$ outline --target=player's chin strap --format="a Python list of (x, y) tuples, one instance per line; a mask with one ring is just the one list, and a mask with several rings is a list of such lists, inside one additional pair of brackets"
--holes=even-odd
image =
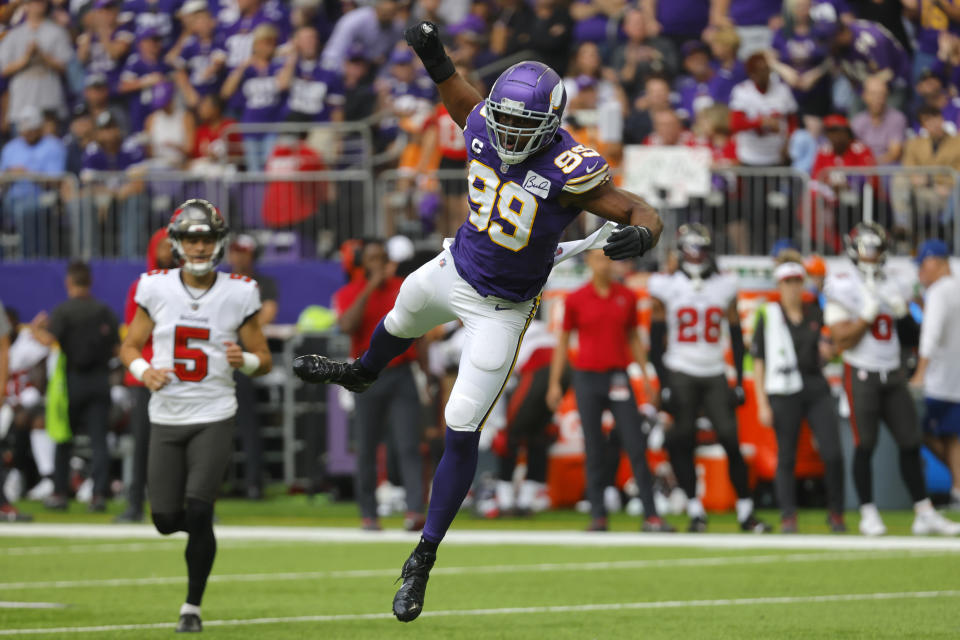
[[(555, 253), (554, 262), (555, 265), (571, 258), (585, 251), (602, 248), (606, 242), (607, 238), (617, 229), (617, 224), (608, 220), (605, 224), (584, 239), (559, 243)], [(444, 238), (442, 245), (444, 249), (449, 249), (454, 243), (455, 238)]]

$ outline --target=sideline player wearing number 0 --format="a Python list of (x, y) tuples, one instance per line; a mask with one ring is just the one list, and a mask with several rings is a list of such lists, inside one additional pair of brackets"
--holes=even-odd
[(550, 68), (538, 62), (521, 62), (501, 73), (486, 100), (455, 70), (440, 41), (436, 25), (424, 21), (405, 32), (407, 41), (421, 58), (453, 120), (463, 129), (468, 156), (468, 219), (459, 227), (454, 243), (404, 281), (394, 307), (376, 328), (367, 351), (354, 363), (335, 362), (319, 355), (300, 356), (293, 365), (298, 376), (309, 382), (339, 384), (358, 393), (369, 387), (386, 364), (434, 326), (460, 318), (467, 336), (457, 378), (445, 409), (445, 450), (434, 477), (426, 524), (420, 542), (400, 570), (403, 582), (393, 601), (393, 612), (400, 621), (413, 621), (422, 611), (427, 581), (440, 543), (453, 520), (473, 480), (477, 463), (479, 432), (500, 395), (514, 365), (519, 344), (536, 311), (542, 289), (552, 268), (563, 231), (584, 209), (625, 226), (608, 237), (603, 251), (611, 258), (624, 259), (642, 255), (657, 243), (662, 226), (658, 213), (637, 196), (612, 186), (607, 163), (597, 152), (579, 144), (559, 126), (566, 100), (562, 79)]
[[(188, 594), (180, 612), (177, 632), (201, 632), (200, 604), (216, 551), (213, 523), (213, 504), (232, 449), (237, 402), (234, 390), (233, 368), (250, 375), (263, 375), (271, 369), (271, 357), (257, 318), (261, 304), (257, 284), (251, 278), (214, 271), (223, 256), (228, 227), (218, 209), (203, 199), (186, 200), (174, 213), (168, 228), (175, 259), (183, 263), (181, 268), (156, 270), (141, 276), (135, 298), (138, 308), (121, 349), (121, 359), (133, 375), (150, 389), (149, 414), (151, 426), (148, 466), (148, 492), (154, 525), (162, 535), (182, 531), (189, 533), (185, 554), (188, 572)], [(151, 363), (142, 358), (142, 347), (152, 334), (153, 354)]]

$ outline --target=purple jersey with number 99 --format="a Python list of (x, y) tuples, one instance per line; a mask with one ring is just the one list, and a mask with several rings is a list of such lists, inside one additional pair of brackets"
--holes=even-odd
[(583, 194), (607, 182), (610, 178), (608, 164), (596, 151), (580, 145), (564, 129), (558, 129), (551, 142), (524, 161), (514, 164), (503, 163), (488, 133), (485, 105), (482, 101), (469, 113), (464, 131), (467, 153), (469, 217), (459, 229), (451, 250), (458, 273), (482, 295), (499, 297), (512, 301), (527, 301), (540, 293), (550, 272), (559, 241), (564, 230), (580, 212), (579, 208), (560, 205), (560, 193)]

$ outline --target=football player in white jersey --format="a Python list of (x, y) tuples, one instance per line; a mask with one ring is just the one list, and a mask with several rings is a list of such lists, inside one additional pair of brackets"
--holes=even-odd
[[(261, 305), (257, 283), (250, 278), (214, 270), (223, 257), (227, 228), (221, 213), (206, 200), (192, 199), (179, 206), (167, 227), (176, 260), (183, 262), (182, 268), (154, 270), (141, 276), (135, 298), (138, 308), (121, 349), (121, 359), (133, 375), (150, 389), (149, 415), (151, 426), (148, 467), (148, 491), (153, 521), (160, 534), (187, 531), (186, 561), (188, 572), (188, 595), (180, 611), (177, 632), (201, 632), (200, 604), (216, 551), (213, 523), (213, 504), (233, 446), (234, 422), (237, 409), (233, 373), (234, 368), (253, 376), (266, 374), (271, 368), (271, 357), (257, 317)], [(151, 363), (142, 358), (142, 347), (152, 334), (153, 354)]]
[(897, 326), (909, 321), (906, 299), (910, 293), (883, 269), (888, 243), (886, 229), (875, 223), (861, 222), (846, 237), (846, 251), (855, 268), (830, 272), (825, 283), (826, 306), (823, 317), (844, 360), (844, 386), (850, 408), (850, 421), (856, 446), (853, 464), (854, 483), (860, 503), (861, 518), (859, 528), (862, 534), (872, 536), (885, 534), (886, 528), (873, 501), (871, 459), (877, 440), (880, 419), (884, 421), (900, 450), (899, 459), (901, 475), (914, 502), (915, 514), (912, 530), (917, 535), (935, 534), (960, 535), (960, 524), (949, 521), (935, 511), (926, 493), (920, 450), (922, 438), (915, 407), (901, 363), (901, 350)]
[[(744, 347), (737, 307), (737, 284), (732, 276), (719, 273), (712, 255), (712, 243), (708, 229), (700, 224), (684, 224), (678, 231), (679, 270), (672, 274), (655, 274), (649, 279), (648, 290), (652, 300), (650, 361), (655, 365), (661, 386), (661, 399), (665, 410), (673, 415), (675, 422), (667, 434), (665, 445), (680, 486), (688, 498), (689, 532), (706, 531), (706, 513), (696, 493), (694, 454), (696, 443), (696, 423), (701, 411), (708, 417), (727, 456), (730, 478), (738, 496), (736, 511), (742, 530), (760, 533), (770, 531), (770, 526), (756, 518), (748, 484), (746, 465), (740, 452), (735, 407), (743, 403), (742, 366)], [(738, 384), (731, 390), (726, 377), (724, 334), (729, 331)]]

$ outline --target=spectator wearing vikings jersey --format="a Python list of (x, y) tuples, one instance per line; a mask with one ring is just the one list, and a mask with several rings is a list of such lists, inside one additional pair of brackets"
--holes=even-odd
[[(661, 405), (674, 416), (674, 424), (667, 434), (665, 445), (678, 482), (688, 499), (689, 532), (701, 532), (707, 529), (706, 512), (696, 493), (696, 474), (694, 464), (698, 416), (702, 411), (709, 420), (727, 456), (729, 476), (737, 495), (736, 514), (742, 530), (760, 533), (769, 531), (769, 526), (756, 518), (747, 478), (747, 469), (740, 450), (735, 409), (745, 402), (742, 386), (744, 347), (737, 304), (737, 286), (734, 278), (718, 272), (712, 253), (712, 241), (707, 228), (699, 224), (682, 225), (678, 232), (679, 270), (671, 275), (654, 274), (647, 283), (652, 302), (650, 360), (656, 369), (661, 387)], [(728, 329), (737, 379), (734, 389), (727, 385), (725, 347), (723, 337)]]
[[(318, 355), (303, 355), (294, 361), (295, 374), (312, 383), (336, 383), (359, 393), (369, 388), (389, 362), (408, 348), (413, 340), (439, 324), (461, 319), (467, 332), (457, 377), (445, 409), (445, 450), (436, 470), (423, 537), (400, 571), (404, 581), (394, 599), (393, 612), (401, 622), (413, 620), (422, 612), (427, 582), (439, 545), (473, 483), (478, 461), (479, 432), (501, 394), (515, 362), (518, 345), (537, 308), (541, 292), (557, 255), (560, 236), (584, 209), (626, 226), (606, 237), (605, 252), (618, 260), (643, 255), (655, 245), (663, 225), (655, 210), (643, 200), (610, 184), (608, 165), (598, 152), (578, 144), (559, 124), (566, 101), (561, 76), (540, 62), (521, 62), (502, 72), (486, 100), (458, 73), (442, 45), (436, 25), (425, 21), (408, 29), (406, 37), (423, 62), (456, 124), (463, 127), (469, 160), (467, 181), (470, 215), (458, 231), (452, 245), (405, 279), (393, 308), (373, 332), (368, 350), (354, 363), (337, 362)], [(561, 259), (603, 241), (609, 226), (568, 252), (561, 249)]]
[(856, 113), (864, 109), (859, 97), (864, 81), (869, 77), (879, 77), (890, 83), (890, 104), (901, 111), (905, 108), (909, 94), (908, 80), (911, 74), (909, 56), (896, 39), (882, 26), (862, 20), (858, 20), (848, 25), (840, 21), (832, 5), (824, 4), (819, 7), (812, 26), (812, 35), (827, 46), (833, 59), (853, 85), (856, 93), (852, 111)]
[(913, 54), (912, 79), (917, 80), (923, 71), (931, 69), (936, 61), (941, 38), (947, 34), (960, 35), (960, 3), (956, 0), (904, 0), (904, 16), (914, 23), (916, 47)]
[(162, 51), (169, 49), (179, 37), (179, 26), (174, 19), (183, 0), (124, 0), (121, 10), (120, 22), (129, 25), (130, 30), (137, 33), (150, 29), (155, 30), (161, 42)]
[(120, 0), (96, 0), (85, 24), (85, 29), (77, 38), (77, 56), (88, 74), (102, 74), (105, 79), (111, 96), (117, 96), (119, 78), (125, 60), (135, 40), (134, 32), (130, 24), (121, 24), (119, 20)]
[(687, 123), (694, 122), (697, 112), (716, 103), (725, 103), (732, 87), (728, 87), (718, 78), (710, 60), (710, 51), (708, 45), (699, 41), (691, 41), (684, 44), (681, 50), (683, 68), (687, 73), (677, 79), (675, 87), (679, 95), (678, 115)]
[(124, 135), (128, 135), (130, 131), (129, 120), (127, 110), (119, 105), (117, 101), (111, 102), (109, 84), (107, 77), (100, 73), (91, 73), (86, 76), (84, 84), (82, 108), (87, 112), (94, 121), (103, 113), (109, 113), (117, 123)]
[[(230, 2), (224, 2), (225, 8), (217, 13), (218, 25), (217, 40), (227, 52), (226, 67), (231, 72), (246, 63), (254, 53), (254, 32), (260, 25), (272, 25), (276, 30), (276, 41), (280, 41), (281, 34), (285, 34), (286, 24), (283, 20), (283, 15), (274, 3), (260, 0), (237, 0), (236, 8), (239, 13), (234, 12)], [(236, 93), (227, 104), (229, 113), (234, 116), (239, 116), (244, 110), (243, 93)]]
[(854, 484), (860, 504), (860, 533), (869, 536), (882, 535), (887, 531), (874, 502), (871, 459), (877, 442), (881, 419), (888, 428), (899, 449), (900, 474), (914, 503), (915, 518), (912, 527), (914, 535), (960, 535), (960, 524), (945, 519), (935, 510), (927, 495), (920, 451), (922, 434), (901, 361), (900, 331), (913, 324), (906, 303), (907, 287), (883, 269), (889, 243), (887, 231), (880, 224), (863, 222), (856, 226), (846, 238), (846, 252), (852, 263), (847, 269), (831, 269), (825, 284), (826, 303), (824, 320), (844, 360), (844, 385), (850, 410), (850, 422), (855, 444), (853, 467)]
[(223, 73), (227, 58), (227, 54), (215, 37), (216, 23), (208, 10), (204, 0), (191, 0), (185, 4), (181, 14), (190, 33), (180, 47), (171, 50), (168, 61), (175, 70), (174, 78), (187, 106), (195, 109), (202, 97), (216, 93), (223, 80)]
[(819, 453), (825, 465), (825, 480), (829, 510), (827, 523), (833, 533), (844, 533), (846, 529), (843, 518), (843, 461), (840, 443), (836, 402), (823, 375), (821, 362), (832, 357), (832, 348), (820, 337), (823, 324), (822, 312), (816, 301), (803, 303), (805, 272), (799, 252), (784, 249), (778, 256), (775, 271), (779, 301), (765, 304), (758, 310), (751, 349), (759, 420), (762, 424), (772, 426), (776, 434), (778, 457), (776, 475), (777, 496), (781, 512), (781, 533), (797, 533), (795, 465), (797, 442), (804, 417), (815, 436)]
[[(395, 445), (403, 484), (406, 491), (407, 511), (404, 525), (407, 530), (420, 531), (424, 523), (423, 463), (420, 453), (420, 402), (411, 365), (417, 360), (416, 347), (412, 346), (390, 362), (377, 381), (357, 403), (355, 426), (357, 443), (357, 470), (355, 480), (362, 529), (380, 530), (375, 493), (377, 486), (377, 451), (381, 442), (389, 438)], [(351, 355), (358, 358), (369, 346), (371, 336), (384, 316), (395, 304), (404, 279), (393, 275), (384, 243), (379, 240), (371, 240), (364, 243), (359, 255), (364, 277), (346, 284), (335, 293), (333, 302), (338, 315), (338, 327), (351, 338)]]
[(147, 116), (152, 111), (153, 97), (153, 87), (167, 80), (171, 68), (161, 59), (162, 47), (162, 36), (156, 28), (148, 27), (137, 32), (137, 52), (129, 57), (120, 76), (119, 92), (127, 96), (128, 105), (130, 113), (130, 132), (135, 133), (141, 131)]
[(740, 39), (735, 29), (728, 26), (719, 26), (711, 29), (708, 38), (708, 42), (713, 59), (711, 63), (714, 73), (710, 85), (712, 94), (716, 102), (724, 105), (728, 104), (733, 87), (747, 78), (745, 66), (738, 58)]
[(812, 35), (811, 0), (787, 0), (784, 4), (784, 24), (774, 33), (770, 59), (772, 67), (791, 89), (800, 112), (806, 115), (823, 117), (831, 110), (831, 83), (829, 74), (828, 49)]
[(646, 436), (643, 430), (643, 423), (626, 369), (632, 361), (640, 365), (648, 400), (652, 398), (652, 390), (646, 372), (646, 354), (637, 330), (637, 300), (633, 292), (613, 279), (614, 263), (599, 250), (588, 253), (587, 262), (592, 274), (591, 281), (568, 295), (565, 301), (563, 327), (553, 354), (546, 397), (547, 407), (556, 411), (564, 394), (563, 379), (571, 333), (576, 332), (578, 339), (577, 355), (572, 363), (574, 388), (583, 432), (586, 458), (587, 493), (591, 512), (590, 531), (607, 531), (607, 513), (603, 498), (608, 479), (616, 472), (606, 467), (602, 415), (607, 409), (612, 412), (619, 437), (629, 457), (643, 506), (644, 520), (642, 526), (643, 531), (673, 531), (658, 515), (653, 499), (653, 480), (646, 459)]
[[(273, 61), (277, 40), (277, 31), (271, 24), (262, 24), (253, 32), (253, 53), (250, 58), (232, 71), (221, 88), (221, 98), (228, 101), (236, 94), (241, 95), (242, 108), (241, 123), (254, 124), (277, 122), (280, 118), (284, 95), (289, 85), (290, 72), (279, 73), (284, 67), (284, 63)], [(275, 140), (275, 134), (263, 133), (245, 133), (243, 142), (246, 170), (253, 172), (262, 172)], [(292, 67), (294, 61), (291, 57), (285, 65)]]
[[(74, 245), (77, 250), (73, 255), (115, 255), (132, 259), (142, 255), (144, 214), (147, 210), (142, 181), (112, 177), (104, 183), (87, 186), (81, 192), (79, 200), (69, 203), (69, 208), (74, 224)], [(97, 118), (96, 142), (87, 148), (82, 161), (81, 180), (98, 172), (134, 172), (136, 166), (144, 161), (145, 154), (134, 138), (124, 139), (117, 123), (107, 111)], [(118, 238), (119, 247), (104, 247), (100, 245), (105, 238)], [(106, 233), (101, 232), (101, 225), (105, 225)]]
[(296, 60), (292, 69), (293, 75), (286, 107), (288, 119), (301, 122), (339, 122), (343, 120), (344, 91), (342, 75), (338, 71), (321, 67), (319, 57), (319, 43), (317, 31), (313, 26), (306, 25), (297, 29), (292, 38), (293, 48), (291, 55)]

